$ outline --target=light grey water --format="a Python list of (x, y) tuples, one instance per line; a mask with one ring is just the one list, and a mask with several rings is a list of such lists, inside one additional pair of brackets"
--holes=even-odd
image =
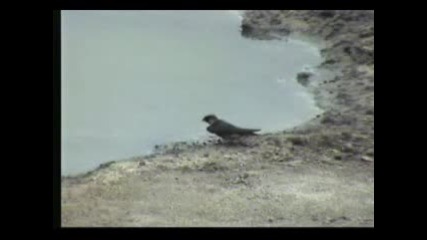
[(175, 141), (200, 139), (210, 135), (204, 130), (207, 126), (201, 120), (204, 115), (214, 113), (233, 123), (246, 127), (262, 128), (265, 133), (295, 126), (311, 118), (321, 111), (314, 104), (313, 97), (295, 79), (296, 74), (307, 67), (318, 65), (321, 61), (318, 49), (307, 43), (295, 40), (283, 41), (261, 41), (242, 38), (239, 31), (241, 18), (236, 12), (230, 11), (62, 11), (62, 53), (62, 85), (61, 89), (62, 123), (62, 175), (68, 175), (88, 171), (105, 162), (149, 153), (154, 145)]

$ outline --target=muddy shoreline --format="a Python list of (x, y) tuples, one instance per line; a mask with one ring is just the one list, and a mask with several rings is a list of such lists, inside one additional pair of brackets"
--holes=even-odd
[(261, 135), (255, 139), (256, 145), (250, 148), (235, 146), (221, 146), (211, 143), (176, 143), (158, 147), (155, 154), (104, 164), (93, 171), (72, 177), (63, 177), (61, 183), (61, 214), (62, 226), (374, 226), (374, 56), (374, 11), (359, 11), (245, 11), (242, 22), (242, 36), (264, 40), (293, 36), (314, 41), (322, 41), (321, 53), (324, 59), (318, 69), (329, 69), (340, 73), (333, 78), (315, 82), (305, 75), (303, 83), (314, 96), (317, 104), (325, 112), (306, 123), (287, 131)]

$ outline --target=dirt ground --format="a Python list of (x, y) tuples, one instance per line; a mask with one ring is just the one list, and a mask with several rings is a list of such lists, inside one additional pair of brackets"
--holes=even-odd
[(76, 176), (63, 177), (61, 183), (61, 226), (66, 227), (151, 227), (156, 226), (179, 227), (184, 226), (237, 227), (300, 227), (304, 226), (355, 227), (374, 227), (374, 11), (246, 11), (242, 23), (242, 36), (266, 40), (286, 36), (302, 38), (315, 42), (320, 46), (324, 61), (318, 68), (337, 71), (338, 75), (331, 79), (316, 80), (304, 79), (304, 86), (313, 93), (317, 104), (326, 112), (294, 129), (272, 134), (262, 135), (252, 138), (252, 147), (219, 145), (212, 143), (177, 143), (161, 146), (155, 154), (105, 164), (93, 171)]

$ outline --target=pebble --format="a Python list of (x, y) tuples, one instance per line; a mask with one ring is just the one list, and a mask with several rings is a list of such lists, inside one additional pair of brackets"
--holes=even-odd
[(374, 160), (374, 159), (368, 156), (362, 156), (361, 160), (364, 161), (369, 162), (373, 162)]

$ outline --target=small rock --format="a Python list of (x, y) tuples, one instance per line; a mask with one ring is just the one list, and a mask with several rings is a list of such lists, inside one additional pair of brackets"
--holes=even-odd
[(370, 91), (374, 91), (374, 86), (372, 85), (368, 86), (367, 87), (366, 85), (365, 90)]
[(209, 157), (209, 155), (210, 154), (206, 153), (202, 156), (207, 157)]
[(242, 36), (247, 36), (251, 35), (254, 31), (254, 28), (248, 24), (244, 23), (241, 26), (241, 32)]
[(334, 155), (334, 159), (337, 160), (342, 160), (343, 158), (342, 154), (339, 150), (335, 149), (333, 149), (332, 152)]
[[(327, 147), (333, 147), (335, 144), (334, 140), (336, 139), (332, 136), (326, 135), (321, 135), (319, 140), (318, 143), (320, 146)], [(340, 152), (338, 150), (335, 149), (333, 150), (336, 154), (335, 150), (336, 151)]]
[(344, 47), (343, 50), (345, 53), (350, 55), (351, 53), (351, 47), (347, 46), (348, 47)]
[(319, 13), (319, 17), (324, 18), (330, 18), (334, 16), (335, 15), (335, 11), (333, 10), (323, 10)]
[(352, 138), (352, 134), (349, 132), (343, 132), (341, 133), (342, 139), (347, 141), (351, 139)]
[(270, 218), (269, 217), (268, 222), (272, 223), (273, 221), (274, 220)]
[(270, 20), (270, 24), (275, 25), (277, 25), (281, 23), (281, 20), (276, 18), (274, 18)]
[(160, 164), (158, 166), (157, 164), (157, 169), (164, 171), (169, 169), (168, 168), (166, 165)]
[(359, 34), (360, 39), (361, 38), (365, 38), (370, 37), (374, 35), (374, 32), (372, 31), (366, 31), (368, 32), (363, 32)]
[(271, 158), (273, 154), (270, 152), (264, 152), (263, 151), (262, 156), (267, 159)]
[(347, 143), (342, 147), (342, 151), (348, 153), (353, 152), (354, 150), (354, 148), (352, 144), (351, 143)]
[(98, 169), (101, 169), (106, 168), (115, 163), (115, 161), (109, 161), (111, 162), (104, 163), (99, 165)]
[(291, 137), (287, 139), (294, 145), (298, 145), (299, 146), (307, 144), (307, 140), (303, 138), (299, 137)]
[(282, 144), (280, 140), (276, 138), (274, 138), (273, 141), (274, 145), (278, 147), (280, 147)]
[(141, 160), (143, 161), (139, 161), (138, 165), (139, 167), (144, 166), (146, 165), (145, 161)]
[(340, 151), (336, 149), (332, 149), (333, 154), (335, 154), (336, 155), (342, 153)]
[(298, 73), (297, 78), (297, 80), (301, 85), (306, 86), (308, 85), (309, 78), (313, 75), (312, 74), (307, 72), (300, 72), (302, 73)]
[(369, 162), (373, 162), (374, 160), (374, 159), (370, 157), (365, 155), (366, 156), (362, 156), (361, 160), (364, 161)]
[(340, 220), (348, 221), (351, 220), (351, 219), (345, 216), (341, 216), (341, 217), (334, 218), (329, 220), (329, 223), (333, 223)]
[(327, 60), (321, 63), (321, 66), (325, 65), (334, 64), (337, 62), (337, 61), (333, 59), (328, 59), (330, 60)]
[(332, 116), (325, 116), (321, 121), (322, 124), (334, 124), (336, 122)]

